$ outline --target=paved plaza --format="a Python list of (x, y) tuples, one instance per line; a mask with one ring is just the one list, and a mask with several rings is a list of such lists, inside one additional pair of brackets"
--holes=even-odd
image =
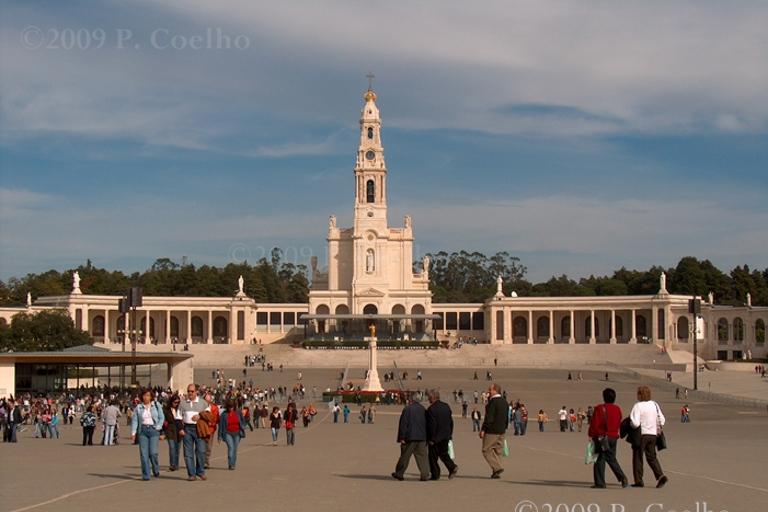
[[(458, 476), (450, 481), (419, 482), (414, 460), (401, 483), (390, 477), (399, 453), (396, 436), (400, 406), (379, 405), (374, 425), (359, 423), (356, 405), (351, 407), (350, 424), (334, 424), (325, 403), (309, 428), (297, 427), (296, 447), (286, 447), (283, 430), (278, 447), (273, 447), (268, 428), (248, 432), (240, 446), (237, 469), (228, 472), (225, 445), (214, 444), (208, 481), (186, 482), (186, 471), (168, 472), (168, 446), (161, 441), (159, 458), (164, 469), (159, 479), (141, 482), (138, 448), (130, 443), (129, 429), (123, 426), (118, 447), (82, 447), (80, 426), (62, 427), (60, 440), (35, 439), (30, 425), (20, 436), (18, 444), (0, 444), (0, 510), (11, 512), (27, 510), (60, 512), (138, 506), (154, 510), (300, 510), (335, 511), (514, 510), (518, 512), (677, 511), (765, 511), (768, 495), (765, 472), (768, 449), (768, 413), (764, 410), (703, 402), (689, 402), (692, 423), (681, 424), (679, 413), (684, 401), (675, 399), (673, 393), (652, 389), (667, 418), (666, 434), (670, 448), (659, 455), (661, 463), (671, 482), (664, 488), (622, 489), (609, 477), (609, 489), (592, 490), (592, 466), (585, 466), (586, 429), (581, 433), (559, 433), (556, 414), (562, 405), (575, 409), (599, 403), (602, 389), (608, 384), (618, 392), (617, 403), (627, 416), (639, 383), (626, 375), (611, 373), (609, 383), (604, 382), (604, 369), (582, 369), (583, 380), (567, 381), (567, 369), (490, 368), (509, 399), (521, 399), (531, 415), (526, 436), (507, 436), (510, 451), (501, 480), (490, 480), (490, 470), (480, 453), (480, 442), (469, 419), (460, 418), (460, 405), (453, 402), (453, 390), (461, 389), (468, 397), (487, 388), (485, 368), (477, 368), (481, 380), (472, 380), (474, 368), (421, 368), (424, 380), (404, 382), (412, 389), (439, 388), (453, 409), (456, 426), (454, 438)], [(249, 367), (248, 374), (256, 386), (295, 386), (299, 370), (308, 395), (298, 406), (320, 402), (319, 395), (325, 388), (335, 388), (340, 370), (295, 368), (271, 372)], [(626, 474), (631, 474), (630, 445), (620, 440), (618, 458)], [(538, 410), (543, 408), (551, 420), (542, 434), (534, 421)], [(196, 378), (201, 384), (212, 385), (211, 369), (196, 369)], [(242, 378), (242, 367), (226, 368), (226, 376)], [(352, 368), (349, 377), (362, 380), (363, 368)], [(310, 398), (315, 387), (319, 397)], [(469, 411), (476, 405), (470, 397)], [(408, 368), (411, 377), (418, 368)]]

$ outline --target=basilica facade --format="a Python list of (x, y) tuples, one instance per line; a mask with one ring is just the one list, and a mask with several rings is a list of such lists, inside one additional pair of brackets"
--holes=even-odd
[(240, 289), (233, 297), (144, 297), (142, 306), (128, 316), (118, 310), (119, 297), (82, 294), (77, 279), (69, 295), (29, 298), (25, 307), (0, 309), (0, 323), (9, 323), (14, 314), (56, 308), (66, 308), (78, 328), (86, 331), (102, 346), (116, 348), (135, 335), (141, 343), (242, 345), (257, 342), (270, 343), (282, 340), (356, 340), (375, 333), (378, 339), (417, 340), (468, 340), (496, 344), (620, 344), (653, 343), (661, 347), (690, 349), (695, 335), (702, 356), (711, 360), (766, 356), (765, 325), (768, 320), (768, 308), (752, 307), (748, 296), (743, 307), (716, 306), (711, 295), (701, 301), (701, 312), (694, 317), (689, 311), (689, 296), (668, 294), (663, 276), (657, 294), (642, 296), (578, 297), (530, 297), (504, 296), (500, 280), (496, 294), (481, 304), (433, 304), (429, 286), (429, 259), (424, 258), (419, 269), (413, 269), (414, 228), (408, 215), (398, 227), (389, 227), (387, 215), (387, 175), (376, 94), (369, 87), (360, 119), (360, 138), (354, 170), (354, 221), (352, 227), (339, 227), (333, 214), (329, 219), (327, 237), (329, 261), (327, 271), (319, 271), (316, 258), (312, 260), (310, 297), (307, 304), (257, 304)]

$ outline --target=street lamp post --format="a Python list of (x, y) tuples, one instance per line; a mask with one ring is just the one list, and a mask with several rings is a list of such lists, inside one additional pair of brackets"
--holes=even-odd
[(701, 300), (695, 297), (689, 301), (689, 312), (692, 316), (693, 320), (690, 332), (693, 337), (693, 357), (694, 367), (693, 390), (698, 390), (698, 355), (697, 336), (698, 332), (697, 325), (697, 316), (701, 311)]
[(136, 358), (136, 349), (137, 337), (142, 334), (141, 330), (137, 329), (136, 314), (137, 308), (142, 307), (142, 289), (138, 287), (132, 287), (127, 290), (126, 297), (119, 299), (118, 304), (120, 312), (124, 314), (130, 313), (130, 316), (126, 315), (126, 323), (128, 324), (122, 332), (124, 333), (123, 340), (123, 352), (125, 352), (125, 335), (130, 336), (131, 346), (131, 386), (135, 385), (137, 377)]

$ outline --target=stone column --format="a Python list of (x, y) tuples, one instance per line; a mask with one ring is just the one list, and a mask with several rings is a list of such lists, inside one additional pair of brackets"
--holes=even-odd
[(615, 313), (616, 313), (615, 309), (611, 309), (611, 325), (610, 342), (611, 344), (615, 344), (617, 343), (616, 332), (616, 317)]
[(595, 322), (595, 312), (594, 310), (590, 310), (590, 335), (589, 342), (590, 344), (594, 344), (596, 343)]
[(186, 312), (187, 316), (187, 322), (186, 343), (191, 345), (192, 344), (191, 323), (191, 310), (187, 310)]
[(629, 342), (632, 344), (637, 344), (636, 325), (636, 313), (637, 313), (636, 309), (632, 309), (631, 312), (631, 327), (630, 325), (631, 331), (631, 337)]
[(570, 331), (569, 344), (575, 344), (575, 322), (574, 318), (575, 314), (574, 310), (570, 310), (570, 316), (569, 320), (570, 326)]
[(379, 379), (377, 368), (377, 339), (374, 335), (369, 338), (369, 362), (367, 376), (363, 388), (364, 391), (373, 391), (377, 392), (384, 391)]
[(171, 318), (169, 309), (166, 309), (166, 319), (164, 329), (164, 333), (165, 343), (167, 344), (171, 343), (170, 334), (170, 318)]
[(533, 344), (534, 340), (534, 334), (533, 315), (533, 311), (529, 309), (528, 316), (528, 336), (527, 343), (529, 344)]
[(212, 312), (209, 308), (208, 312), (207, 331), (207, 336), (206, 343), (209, 344), (213, 344), (213, 333), (212, 316)]

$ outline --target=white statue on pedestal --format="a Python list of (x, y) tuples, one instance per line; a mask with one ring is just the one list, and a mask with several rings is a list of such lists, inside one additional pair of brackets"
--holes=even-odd
[(666, 274), (663, 272), (662, 271), (660, 278), (660, 292), (666, 292)]
[(28, 291), (26, 298), (26, 307), (29, 308), (31, 307), (32, 303), (31, 293), (29, 292)]
[(238, 279), (238, 294), (240, 295), (244, 294), (244, 280), (241, 274)]
[(746, 295), (747, 301), (747, 305), (748, 307), (752, 307), (752, 300), (751, 293), (748, 292)]
[(78, 270), (73, 273), (73, 284), (72, 293), (81, 293), (80, 286), (80, 281), (81, 281)]
[(714, 294), (711, 292), (709, 292), (708, 297), (709, 304), (712, 305), (714, 304)]
[(501, 275), (498, 275), (496, 281), (496, 292), (494, 296), (495, 298), (500, 299), (504, 297), (503, 290), (503, 279)]
[(331, 215), (329, 219), (329, 228), (331, 228), (332, 229), (337, 227), (337, 219), (335, 215)]
[(404, 226), (406, 229), (410, 229), (411, 227), (411, 219), (410, 215), (406, 215), (405, 217), (404, 215)]

